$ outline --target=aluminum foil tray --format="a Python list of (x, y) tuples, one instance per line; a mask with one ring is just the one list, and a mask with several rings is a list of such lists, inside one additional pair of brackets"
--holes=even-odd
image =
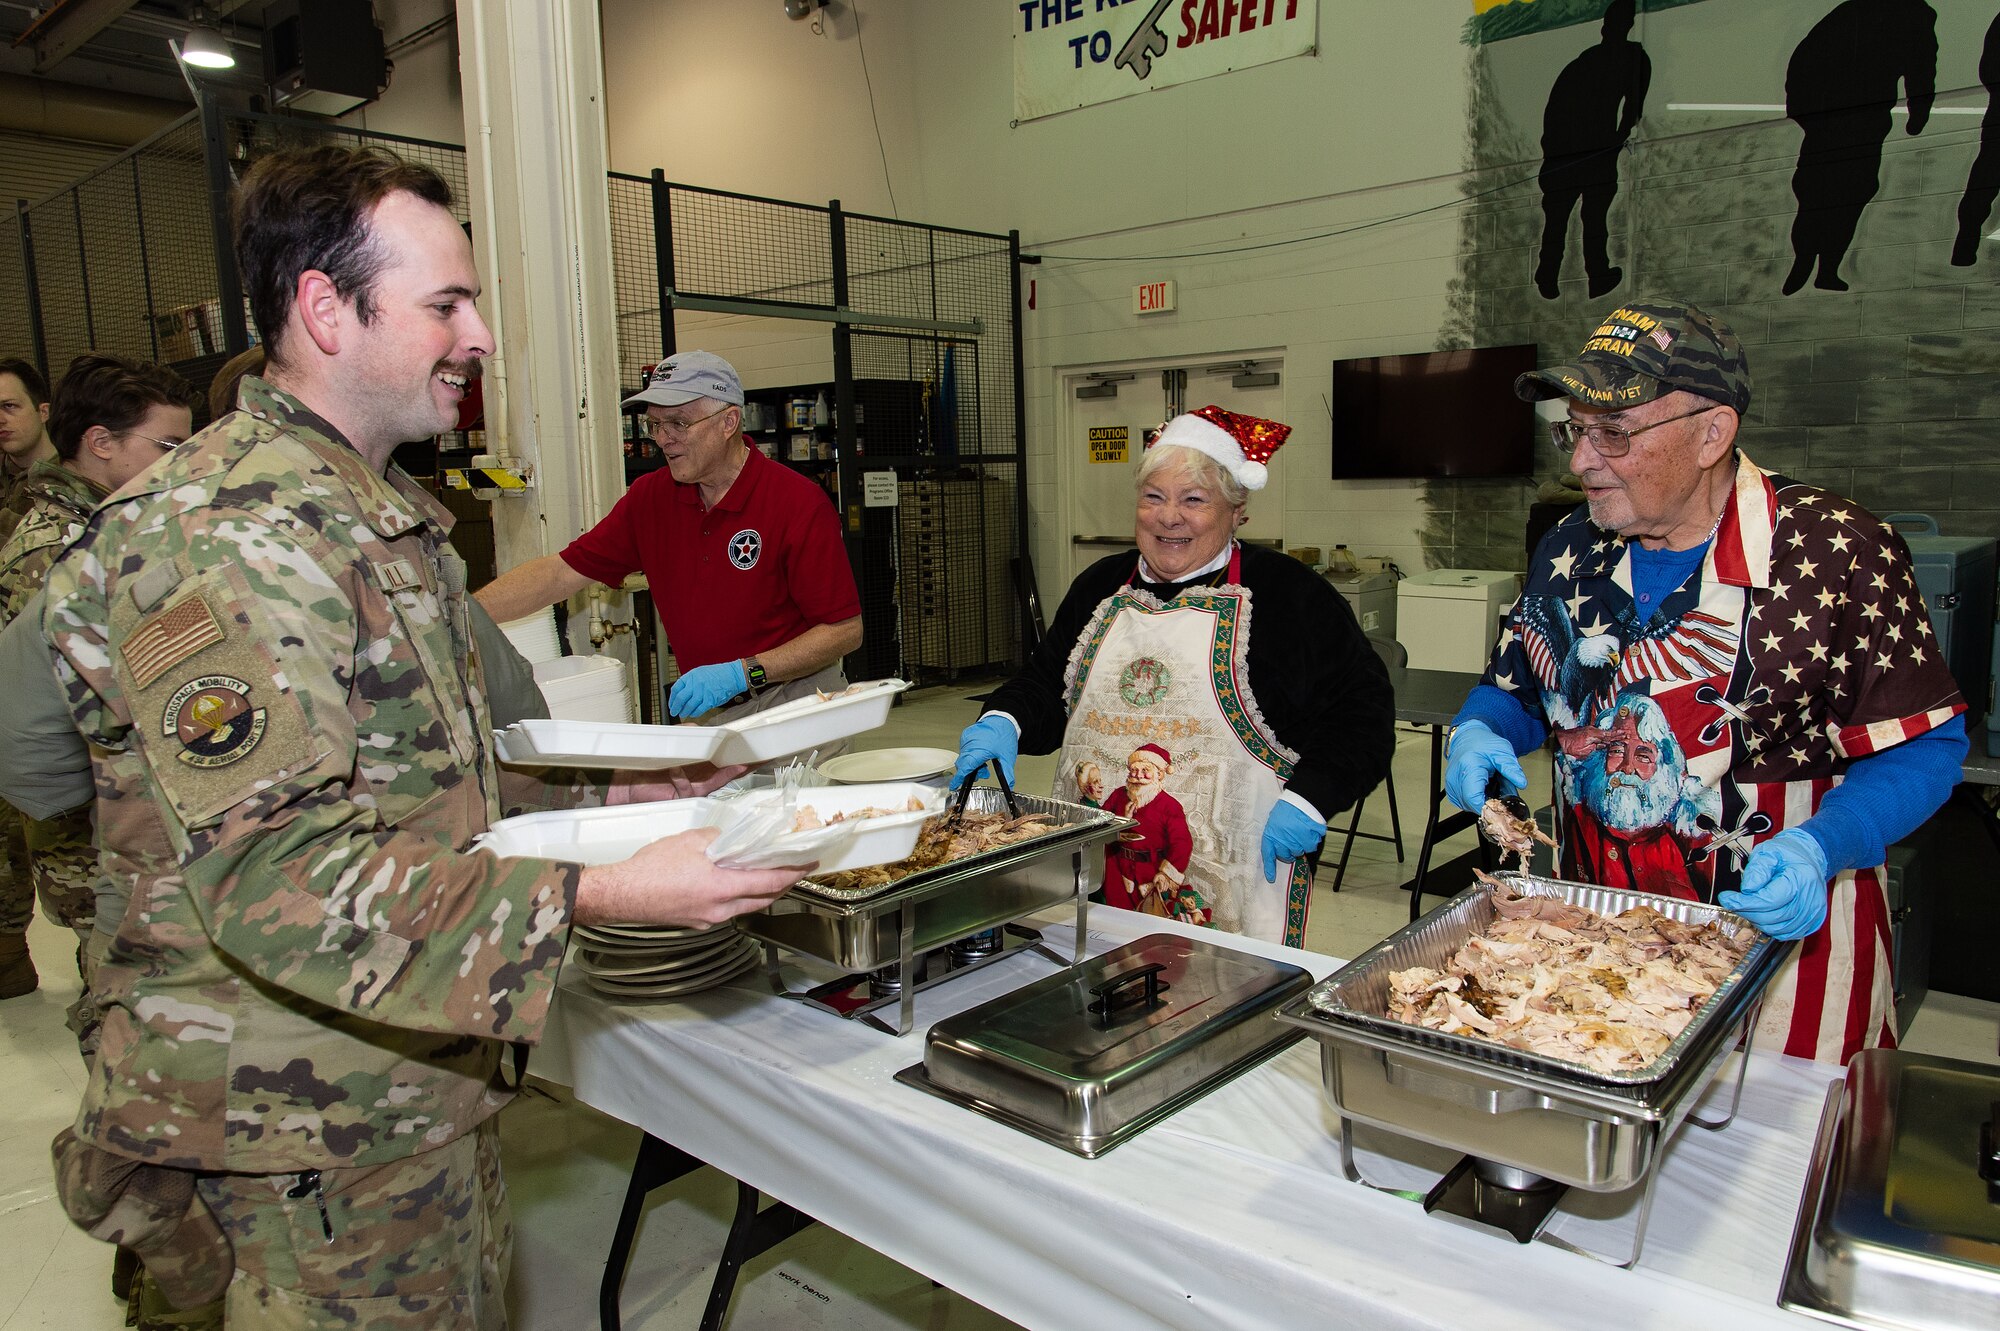
[[(1026, 858), (1037, 856), (1081, 838), (1099, 835), (1132, 821), (1093, 807), (1015, 792), (1014, 799), (1023, 814), (1047, 814), (1057, 820), (1049, 833), (998, 847), (984, 853), (948, 862), (882, 885), (844, 889), (808, 878), (793, 887), (787, 896), (843, 905), (878, 904), (886, 898), (930, 891), (973, 880)], [(974, 788), (965, 807), (969, 813), (1007, 813), (1005, 794), (996, 787)]]
[(1419, 966), (1443, 971), (1464, 942), (1497, 919), (1490, 886), (1480, 882), (1368, 950), (1286, 1009), (1290, 1016), (1368, 1030), (1390, 1042), (1442, 1052), (1484, 1065), (1568, 1085), (1645, 1088), (1667, 1079), (1711, 1027), (1730, 1022), (1756, 999), (1790, 946), (1767, 937), (1741, 917), (1711, 904), (1506, 872), (1494, 876), (1521, 895), (1552, 897), (1610, 917), (1642, 904), (1676, 920), (1696, 925), (1714, 922), (1730, 938), (1747, 929), (1757, 936), (1748, 953), (1663, 1053), (1643, 1069), (1607, 1073), (1573, 1061), (1534, 1054), (1480, 1038), (1447, 1034), (1388, 1017), (1389, 973)]

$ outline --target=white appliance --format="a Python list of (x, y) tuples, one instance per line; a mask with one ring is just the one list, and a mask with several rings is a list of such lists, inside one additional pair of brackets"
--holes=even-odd
[(1355, 573), (1338, 577), (1330, 568), (1325, 574), (1329, 582), (1347, 601), (1366, 635), (1373, 637), (1395, 639), (1397, 630), (1397, 607), (1396, 576), (1392, 573)]
[(1442, 569), (1406, 577), (1398, 586), (1397, 637), (1407, 650), (1409, 668), (1479, 673), (1484, 670), (1497, 639), (1499, 614), (1515, 599), (1519, 575), (1506, 570)]

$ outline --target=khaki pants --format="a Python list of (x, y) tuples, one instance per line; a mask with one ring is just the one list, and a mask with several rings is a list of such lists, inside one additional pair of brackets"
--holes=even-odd
[(201, 1180), (200, 1191), (234, 1245), (235, 1272), (224, 1300), (230, 1331), (347, 1331), (361, 1327), (400, 1331), (505, 1331), (504, 1298), (512, 1247), (511, 1221), (501, 1174), (497, 1121), (490, 1117), (473, 1133), (434, 1150), (375, 1168), (323, 1170), (316, 1191), (298, 1175), (221, 1175)]

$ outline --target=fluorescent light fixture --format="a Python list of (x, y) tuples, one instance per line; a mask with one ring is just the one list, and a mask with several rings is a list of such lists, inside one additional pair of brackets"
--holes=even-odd
[(223, 34), (215, 28), (203, 25), (190, 28), (182, 42), (179, 53), (184, 63), (205, 69), (226, 69), (235, 67), (236, 61)]
[[(1785, 113), (1786, 107), (1782, 104), (1736, 103), (1684, 103), (1670, 102), (1667, 107), (1668, 111), (1687, 112), (1763, 113)], [(1963, 107), (1932, 107), (1931, 115), (1985, 115), (1987, 107)], [(1892, 108), (1892, 114), (1908, 115), (1908, 106), (1899, 104)]]

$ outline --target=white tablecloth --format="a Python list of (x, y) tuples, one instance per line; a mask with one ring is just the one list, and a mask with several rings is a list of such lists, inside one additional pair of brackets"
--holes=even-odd
[[(1418, 1204), (1346, 1182), (1338, 1164), (1337, 1123), (1321, 1091), (1317, 1043), (1305, 1040), (1099, 1159), (1086, 1161), (892, 1080), (894, 1071), (922, 1060), (922, 1033), (935, 1021), (1054, 970), (1046, 958), (1017, 956), (918, 996), (916, 1030), (902, 1038), (771, 996), (758, 975), (684, 1001), (641, 1006), (604, 1002), (568, 973), (535, 1072), (573, 1087), (579, 1100), (643, 1129), (1029, 1328), (1373, 1328), (1669, 1329), (1816, 1325), (1774, 1305), (1822, 1098), (1837, 1069), (1779, 1056), (1754, 1054), (1737, 1121), (1719, 1133), (1683, 1128), (1666, 1155), (1640, 1266), (1629, 1272), (1539, 1243), (1521, 1246), (1424, 1213)], [(1551, 1230), (1586, 1248), (1621, 1256), (1628, 1250), (1637, 1194), (1597, 1195), (1571, 1189)], [(1361, 1128), (1363, 1166), (1376, 1181), (1423, 1189), (1453, 1161), (1450, 1155)], [(1090, 912), (1091, 953), (1147, 932), (1207, 933), (1103, 907)], [(1326, 957), (1236, 938), (1235, 944), (1327, 975), (1340, 963)], [(1068, 956), (1072, 935), (1066, 922), (1045, 925), (1047, 942)], [(1733, 1062), (1709, 1095), (1704, 1114), (1715, 1117)]]

